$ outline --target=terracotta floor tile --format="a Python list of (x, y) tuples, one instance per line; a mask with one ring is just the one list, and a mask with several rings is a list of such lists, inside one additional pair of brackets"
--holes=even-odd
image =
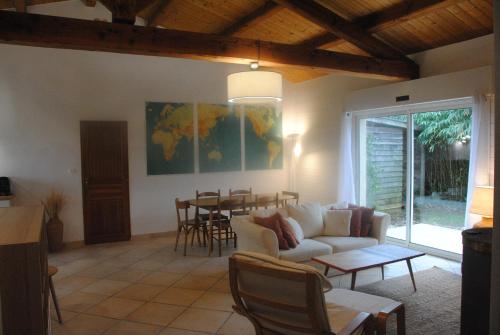
[(224, 278), (220, 280), (208, 290), (222, 293), (230, 293), (230, 284), (228, 279)]
[(87, 286), (96, 281), (96, 279), (94, 278), (77, 275), (71, 275), (54, 281), (54, 287), (58, 298), (65, 296), (78, 290), (86, 286)]
[(255, 335), (255, 331), (254, 327), (250, 321), (246, 318), (234, 312), (231, 316), (219, 330), (216, 334), (227, 335), (232, 335), (236, 334), (241, 335)]
[(180, 280), (175, 283), (174, 286), (175, 287), (191, 289), (202, 290), (206, 290), (213, 286), (218, 280), (217, 278), (211, 277), (196, 276), (189, 274)]
[(157, 302), (174, 305), (188, 306), (190, 305), (199, 298), (206, 292), (202, 290), (195, 290), (178, 288), (170, 287), (165, 290), (155, 297), (153, 301)]
[(235, 305), (231, 294), (214, 292), (207, 292), (193, 303), (191, 307), (196, 307), (201, 308), (217, 310), (232, 312), (233, 311), (232, 306)]
[(149, 275), (141, 279), (139, 282), (145, 284), (163, 286), (167, 287), (170, 286), (176, 282), (184, 276), (181, 274), (172, 273), (164, 272), (154, 272)]
[[(67, 322), (73, 318), (78, 315), (78, 313), (66, 310), (60, 310), (63, 323)], [(50, 312), (51, 316), (51, 320), (56, 323), (59, 322), (57, 315), (57, 314), (54, 308), (51, 308)]]
[(85, 314), (88, 314), (106, 317), (118, 319), (122, 319), (124, 318), (138, 308), (144, 303), (140, 301), (113, 297), (112, 297), (103, 301), (96, 305), (91, 307), (85, 311)]
[(162, 326), (166, 326), (178, 317), (185, 309), (184, 307), (155, 303), (150, 302), (142, 306), (134, 312), (127, 317), (128, 320), (138, 322)]
[[(198, 332), (180, 329), (172, 328), (168, 328), (168, 327), (164, 329), (159, 335), (206, 335), (209, 333), (202, 332)], [(238, 334), (233, 334), (236, 335)]]
[(132, 322), (126, 321), (120, 321), (120, 322), (104, 333), (104, 335), (155, 335), (160, 333), (163, 327), (151, 325)]
[(113, 295), (131, 284), (127, 282), (105, 279), (101, 279), (81, 289), (82, 292), (89, 293), (104, 295), (109, 296)]
[(165, 266), (165, 264), (159, 261), (154, 260), (150, 259), (143, 259), (133, 264), (128, 268), (138, 270), (152, 271), (155, 271)]
[(54, 335), (99, 335), (103, 333), (115, 325), (119, 321), (112, 319), (95, 316), (80, 314), (68, 322), (60, 326), (56, 326), (54, 330)]
[(156, 286), (144, 284), (132, 284), (132, 285), (119, 292), (116, 296), (117, 297), (136, 300), (145, 301), (149, 301), (166, 288), (162, 286)]
[(120, 270), (111, 274), (111, 275), (107, 276), (107, 279), (113, 280), (130, 282), (131, 283), (140, 281), (142, 279), (152, 273), (150, 271), (138, 270), (134, 270), (129, 268), (125, 268), (125, 269)]
[(172, 328), (177, 328), (196, 331), (212, 333), (216, 333), (229, 317), (232, 314), (228, 312), (208, 310), (195, 308), (190, 308), (183, 313), (173, 322), (169, 326)]
[(106, 296), (98, 295), (90, 293), (80, 292), (75, 292), (59, 299), (60, 308), (66, 310), (74, 312), (82, 312), (89, 308), (89, 307), (93, 306), (97, 304), (106, 298)]
[(115, 266), (110, 266), (107, 264), (100, 264), (102, 263), (98, 264), (78, 272), (78, 275), (87, 277), (96, 278), (102, 278), (106, 277), (111, 274), (120, 270), (122, 268)]

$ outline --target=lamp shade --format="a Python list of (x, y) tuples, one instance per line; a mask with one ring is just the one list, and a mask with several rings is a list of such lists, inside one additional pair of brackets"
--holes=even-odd
[(267, 71), (247, 71), (230, 74), (227, 78), (228, 92), (228, 101), (238, 103), (267, 103), (282, 100), (282, 77), (279, 73)]
[(470, 212), (476, 214), (489, 218), (493, 217), (494, 188), (490, 186), (476, 186), (474, 190)]

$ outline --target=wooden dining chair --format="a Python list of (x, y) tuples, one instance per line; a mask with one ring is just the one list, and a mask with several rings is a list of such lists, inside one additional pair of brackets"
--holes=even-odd
[[(216, 198), (220, 199), (221, 195), (220, 194), (220, 190), (217, 190), (217, 192), (210, 191), (204, 192), (200, 192), (196, 189), (196, 202), (198, 203), (199, 200), (205, 198)], [(200, 211), (200, 207), (196, 205), (196, 219), (200, 221), (201, 222), (208, 222), (209, 220), (209, 213), (201, 213)], [(225, 218), (225, 219), (229, 218), (221, 213), (219, 213), (220, 217), (215, 217), (217, 216), (213, 215), (213, 220)]]
[(274, 207), (278, 208), (279, 206), (279, 194), (277, 193), (274, 195), (256, 195), (255, 200), (255, 209), (262, 208), (267, 209), (270, 207)]
[(252, 195), (252, 189), (251, 187), (247, 190), (243, 189), (233, 190), (229, 189), (229, 200), (236, 199), (241, 199), (240, 203), (241, 207), (239, 208), (230, 209), (229, 212), (229, 218), (232, 218), (234, 216), (249, 215), (249, 211), (253, 208), (251, 206), (247, 206), (246, 201), (246, 197), (251, 197)]
[(299, 202), (299, 193), (295, 192), (287, 191), (282, 191), (282, 195), (288, 199), (284, 199), (282, 203), (285, 208), (289, 201), (292, 202), (294, 201), (297, 206)]
[(203, 236), (203, 245), (205, 246), (208, 235), (206, 227), (206, 223), (200, 221), (195, 219), (189, 219), (189, 211), (190, 205), (188, 201), (181, 201), (176, 197), (175, 202), (178, 225), (175, 245), (174, 250), (175, 252), (178, 246), (178, 242), (181, 234), (184, 233), (184, 250), (183, 255), (186, 256), (186, 252), (188, 241), (188, 237), (190, 233), (192, 233), (191, 240), (191, 245), (193, 245), (194, 237), (195, 233), (197, 236), (198, 242), (201, 247), (200, 231), (201, 229)]
[[(235, 249), (237, 246), (237, 236), (232, 227), (231, 222), (229, 218), (223, 218), (218, 220), (212, 220), (212, 224), (210, 228), (211, 244), (211, 250), (213, 250), (213, 241), (217, 241), (218, 252), (219, 258), (222, 254), (222, 243), (224, 240), (227, 247), (229, 244), (229, 240), (233, 240)], [(230, 210), (241, 208), (242, 201), (240, 198), (228, 199), (220, 201), (218, 205), (214, 217), (221, 217), (221, 212), (224, 210), (232, 211)]]
[(58, 268), (54, 266), (48, 265), (48, 270), (47, 272), (49, 284), (50, 294), (51, 294), (58, 320), (58, 321), (61, 325), (63, 323), (56, 294), (54, 286), (52, 277), (58, 272)]

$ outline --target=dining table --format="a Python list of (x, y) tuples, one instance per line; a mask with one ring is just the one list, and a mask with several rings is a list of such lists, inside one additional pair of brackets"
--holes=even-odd
[[(271, 197), (275, 197), (277, 193), (261, 193), (263, 194), (242, 195), (214, 197), (209, 197), (197, 199), (196, 198), (187, 200), (191, 206), (203, 209), (209, 212), (208, 229), (209, 249), (208, 254), (211, 255), (213, 251), (213, 212), (218, 210), (219, 205), (221, 210), (221, 211), (235, 209), (234, 204), (229, 202), (229, 200), (237, 200), (243, 202), (243, 197), (244, 199), (245, 207), (250, 209), (256, 207), (257, 203), (257, 198)], [(278, 193), (278, 202), (282, 207), (287, 201), (296, 199), (292, 195), (282, 194)], [(221, 253), (219, 249), (219, 257)]]

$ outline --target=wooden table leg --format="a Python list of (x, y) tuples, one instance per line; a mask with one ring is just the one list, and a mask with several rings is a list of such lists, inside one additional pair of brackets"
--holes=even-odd
[(351, 283), (351, 290), (354, 290), (356, 281), (356, 278), (357, 272), (352, 272)]
[(412, 282), (414, 289), (415, 293), (417, 290), (414, 275), (412, 269), (411, 261), (412, 260), (408, 259), (406, 260), (409, 272)]
[(208, 237), (209, 241), (209, 256), (211, 256), (213, 249), (213, 226), (212, 222), (213, 218), (212, 217), (213, 213), (211, 209), (209, 211), (209, 227), (208, 231), (209, 231)]
[(329, 268), (331, 268), (327, 265), (325, 265), (324, 275), (327, 276), (329, 271)]

